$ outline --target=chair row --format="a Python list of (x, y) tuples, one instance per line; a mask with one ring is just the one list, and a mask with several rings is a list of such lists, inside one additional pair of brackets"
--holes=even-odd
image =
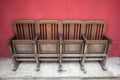
[(76, 61), (80, 62), (81, 66), (81, 68), (85, 73), (84, 67), (84, 63), (88, 61), (99, 61), (103, 69), (106, 70), (105, 65), (107, 58), (113, 42), (114, 41), (104, 35), (105, 33), (106, 22), (104, 21), (91, 20), (87, 21), (69, 20), (60, 21), (54, 20), (43, 20), (39, 21), (27, 20), (16, 20), (15, 22), (14, 20), (14, 25), (15, 35), (8, 40), (8, 44), (11, 52), (12, 58), (14, 65), (13, 71), (15, 71), (18, 67), (19, 63), (22, 61), (35, 61), (37, 64), (36, 70), (39, 71), (40, 63), (44, 61), (48, 61), (52, 62), (55, 61), (59, 63), (59, 71), (62, 71), (62, 64), (63, 62), (72, 61)]

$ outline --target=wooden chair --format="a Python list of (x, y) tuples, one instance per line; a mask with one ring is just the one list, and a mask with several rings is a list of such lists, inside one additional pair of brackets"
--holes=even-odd
[(36, 43), (37, 37), (35, 33), (35, 22), (32, 20), (16, 20), (15, 22), (14, 20), (14, 25), (15, 35), (14, 35), (8, 40), (8, 44), (11, 52), (12, 58), (12, 62), (13, 60), (14, 66), (13, 71), (17, 71), (15, 70), (17, 69), (20, 62), (23, 61), (36, 61), (38, 64), (38, 58), (35, 56), (37, 55), (36, 48)]
[(94, 20), (92, 21), (85, 21), (84, 24), (85, 29), (85, 33), (83, 37), (85, 42), (84, 50), (83, 65), (84, 63), (84, 62), (89, 61), (99, 61), (104, 71), (105, 69), (106, 71), (105, 65), (109, 52), (113, 42), (113, 40), (112, 40), (105, 35), (106, 22), (104, 21), (100, 21)]
[[(36, 31), (39, 35), (39, 37), (37, 41), (37, 47), (38, 57), (40, 62), (44, 61), (48, 61), (46, 62), (51, 61), (57, 61), (59, 62), (60, 61), (60, 57), (59, 54), (60, 56), (59, 52), (60, 54), (59, 46), (60, 48), (59, 41), (59, 36), (58, 34), (59, 30), (58, 32), (59, 28), (58, 30), (59, 26), (59, 22), (55, 20), (40, 20), (42, 21), (37, 21), (36, 24), (36, 28), (37, 26)], [(59, 65), (60, 67), (60, 64)]]
[[(84, 27), (83, 28), (83, 23), (82, 21), (72, 20), (66, 20), (61, 22), (62, 32), (61, 30), (63, 42), (62, 45), (62, 51), (61, 58), (61, 62), (70, 61), (70, 62), (73, 61), (77, 61), (81, 63), (83, 59), (83, 52), (84, 46), (84, 42), (81, 36), (83, 32), (82, 30)], [(84, 72), (84, 67), (82, 63), (81, 66), (81, 68)]]
[(66, 20), (62, 21), (52, 20), (42, 20), (38, 21), (28, 20), (16, 20), (14, 23), (14, 25), (15, 35), (11, 37), (8, 41), (8, 44), (11, 52), (12, 58), (14, 65), (13, 71), (15, 71), (18, 67), (19, 63), (22, 61), (34, 61), (37, 63), (36, 70), (37, 71), (39, 71), (40, 63), (40, 62), (45, 61), (54, 61), (59, 62), (59, 71), (62, 71), (62, 63), (70, 61), (70, 62), (75, 61), (80, 62), (81, 66), (81, 70), (85, 72), (84, 67), (85, 62), (88, 61), (99, 61), (103, 69), (106, 70), (105, 66), (107, 58), (109, 54), (111, 46), (112, 46), (113, 40), (112, 40), (105, 35), (106, 22), (104, 21), (91, 20), (87, 21), (73, 20)]

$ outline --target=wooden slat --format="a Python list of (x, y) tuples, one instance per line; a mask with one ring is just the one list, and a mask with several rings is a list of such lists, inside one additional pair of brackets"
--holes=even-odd
[(23, 27), (25, 34), (25, 39), (29, 39), (29, 34), (28, 30), (29, 32), (28, 28), (28, 24), (23, 24), (24, 28)]
[(70, 26), (69, 35), (70, 33), (69, 38), (70, 39), (74, 39), (74, 24), (71, 24)]
[(47, 62), (52, 61), (58, 61), (58, 59), (48, 58), (40, 58), (39, 61), (49, 61)]
[(32, 54), (28, 54), (24, 53), (25, 54), (15, 54), (12, 56), (19, 57), (34, 57), (36, 55)]
[(91, 35), (91, 39), (95, 40), (96, 33), (97, 29), (96, 24), (92, 24)]
[[(58, 59), (39, 59), (39, 61), (44, 61), (42, 62), (46, 61), (49, 62), (54, 61), (58, 61)], [(81, 59), (79, 59), (71, 58), (73, 59), (69, 58), (71, 59), (65, 58), (67, 59), (63, 59), (63, 61), (81, 61)], [(35, 61), (35, 59), (17, 59), (17, 61)]]
[(64, 40), (64, 43), (69, 44), (74, 44), (83, 43), (83, 40)]
[(33, 42), (33, 40), (12, 40), (12, 42), (18, 44), (16, 43), (21, 44), (32, 44)]
[(107, 25), (106, 21), (105, 23), (104, 21), (103, 27), (103, 31), (102, 35), (103, 33), (102, 37), (102, 39), (105, 34), (106, 29)]
[[(34, 39), (36, 33), (37, 34), (36, 32), (35, 34), (35, 27), (36, 29), (35, 24), (32, 24), (32, 29), (31, 36), (32, 34), (32, 39)], [(30, 28), (30, 27), (29, 26), (29, 28)]]
[(70, 53), (70, 54), (74, 53), (78, 54), (76, 53), (81, 53), (81, 51), (64, 51), (65, 54)]
[(54, 34), (55, 30), (55, 24), (53, 24), (52, 27), (52, 37), (53, 41), (55, 38)]
[(32, 54), (36, 52), (24, 52), (20, 51), (20, 52), (15, 51), (16, 54)]
[(16, 20), (13, 22), (17, 24), (22, 23), (24, 24), (29, 23), (34, 23), (36, 21), (32, 20)]
[(38, 54), (38, 57), (52, 57), (50, 58), (54, 57), (58, 57), (60, 55), (58, 54)]
[(63, 58), (63, 61), (81, 61), (81, 58)]
[(48, 43), (50, 44), (54, 43), (53, 44), (60, 42), (57, 40), (38, 40), (39, 43), (49, 44)]
[(104, 59), (101, 58), (86, 58), (86, 61), (100, 61)]
[(62, 57), (82, 57), (84, 55), (80, 54), (63, 54)]
[(106, 56), (106, 54), (87, 54), (84, 56), (91, 57), (97, 57)]
[(105, 40), (88, 40), (88, 43), (107, 43), (109, 41)]
[(21, 40), (21, 35), (20, 28), (20, 24), (17, 24), (17, 26), (18, 38), (19, 39)]
[(51, 34), (52, 30), (51, 32), (52, 26), (51, 24), (46, 24), (47, 26), (47, 40), (50, 40), (51, 38), (51, 36), (52, 32)]
[(17, 28), (17, 24), (16, 23), (12, 24), (14, 25), (14, 31), (16, 35), (17, 40), (19, 36), (18, 35)]
[(60, 22), (59, 20), (58, 27), (58, 34), (63, 34), (63, 26), (61, 25), (63, 25), (61, 20)]
[(49, 54), (51, 53), (52, 54), (58, 53), (60, 52), (56, 52), (48, 51), (50, 52), (45, 51), (47, 52), (40, 52), (42, 55), (42, 53), (46, 54), (44, 53)]
[(35, 61), (35, 59), (27, 58), (20, 58), (15, 60), (19, 61)]

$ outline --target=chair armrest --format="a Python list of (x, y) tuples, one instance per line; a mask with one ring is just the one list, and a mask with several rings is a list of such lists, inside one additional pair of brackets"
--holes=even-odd
[(105, 35), (104, 34), (105, 39), (106, 39), (111, 43), (115, 43), (112, 39)]
[(14, 33), (14, 35), (10, 37), (7, 41), (7, 44), (10, 44), (13, 39), (14, 39), (16, 35)]
[(88, 43), (88, 42), (87, 38), (83, 35), (82, 37), (85, 42)]

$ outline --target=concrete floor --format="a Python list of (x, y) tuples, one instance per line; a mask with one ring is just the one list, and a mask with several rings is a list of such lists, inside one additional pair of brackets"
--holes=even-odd
[(114, 58), (109, 58), (107, 61), (106, 68), (107, 66), (107, 71), (103, 71), (99, 63), (97, 62), (87, 62), (85, 63), (85, 67), (86, 73), (83, 73), (80, 68), (80, 64), (77, 62), (73, 62), (63, 63), (63, 70), (65, 71), (61, 72), (58, 72), (58, 64), (56, 63), (46, 63), (48, 62), (41, 63), (40, 70), (41, 71), (37, 72), (35, 71), (36, 67), (36, 64), (32, 62), (22, 62), (19, 66), (17, 70), (18, 71), (13, 72), (12, 70), (13, 66), (12, 62), (10, 58), (1, 58), (0, 61), (0, 80), (4, 79), (5, 77), (6, 79), (7, 80), (27, 80), (25, 79), (30, 80), (32, 79), (37, 80), (44, 80), (42, 79), (46, 80), (50, 79), (52, 80), (56, 80), (56, 78), (61, 80), (69, 80), (67, 79), (71, 80), (71, 79), (73, 80), (72, 78), (74, 78), (74, 80), (87, 80), (90, 78), (92, 79), (90, 80), (120, 80), (120, 58), (116, 57)]

